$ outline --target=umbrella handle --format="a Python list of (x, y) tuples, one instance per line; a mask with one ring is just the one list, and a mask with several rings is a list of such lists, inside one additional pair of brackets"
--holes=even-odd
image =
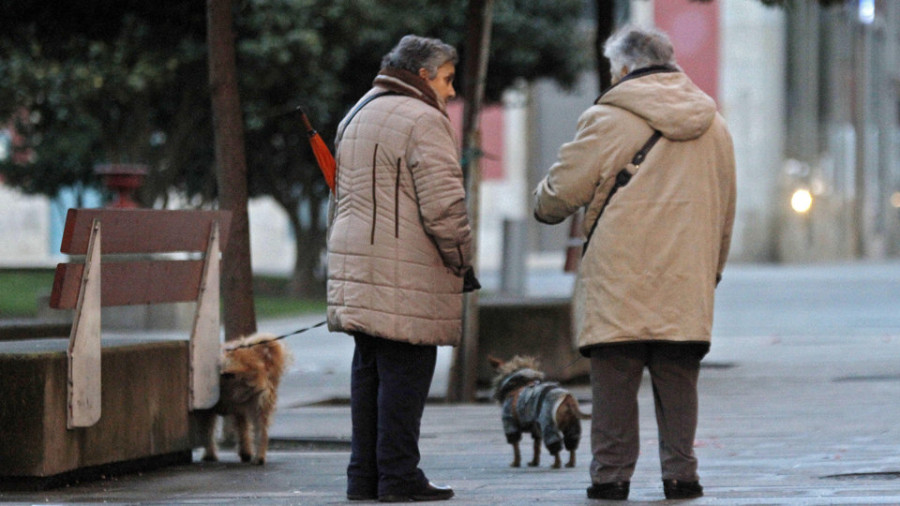
[(307, 116), (301, 107), (297, 107), (297, 112), (298, 110), (301, 116), (301, 120), (305, 127), (309, 136), (311, 137), (317, 134), (317, 131), (313, 127), (310, 122)]

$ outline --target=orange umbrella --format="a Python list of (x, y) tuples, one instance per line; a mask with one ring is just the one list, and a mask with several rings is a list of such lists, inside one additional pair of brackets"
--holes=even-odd
[(321, 137), (311, 124), (303, 109), (298, 106), (297, 110), (300, 114), (308, 135), (310, 144), (320, 169), (332, 193), (334, 193), (335, 188), (336, 163), (332, 154)]

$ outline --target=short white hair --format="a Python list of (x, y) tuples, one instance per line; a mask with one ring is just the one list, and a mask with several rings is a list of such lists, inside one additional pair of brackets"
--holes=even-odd
[(631, 71), (648, 67), (661, 65), (676, 66), (673, 46), (668, 36), (662, 31), (652, 28), (645, 28), (632, 25), (626, 25), (613, 33), (606, 41), (604, 45), (604, 55), (610, 62), (611, 68), (614, 74), (626, 66)]
[(382, 60), (382, 68), (389, 67), (404, 69), (417, 74), (420, 68), (424, 68), (427, 72), (430, 79), (436, 78), (438, 68), (449, 62), (456, 64), (459, 59), (455, 48), (445, 43), (439, 39), (422, 37), (414, 35), (406, 35), (399, 42)]

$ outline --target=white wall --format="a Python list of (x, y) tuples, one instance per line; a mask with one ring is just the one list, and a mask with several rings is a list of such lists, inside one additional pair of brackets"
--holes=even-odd
[(50, 250), (50, 203), (46, 197), (25, 195), (0, 183), (0, 267), (45, 267), (55, 265)]
[(503, 220), (518, 220), (522, 221), (530, 219), (529, 200), (530, 190), (527, 179), (528, 149), (528, 93), (526, 87), (509, 89), (504, 95), (503, 125), (504, 147), (503, 159), (505, 164), (503, 178), (496, 180), (482, 180), (480, 188), (480, 202), (478, 230), (478, 271), (498, 269), (501, 265), (503, 244)]
[(271, 197), (252, 198), (248, 204), (248, 210), (250, 229), (251, 251), (251, 260), (253, 271), (259, 273), (281, 275), (288, 275), (293, 272), (295, 257), (295, 241), (288, 217), (282, 207), (275, 202)]
[(779, 173), (783, 164), (785, 126), (784, 122), (786, 69), (785, 17), (781, 9), (764, 7), (760, 2), (743, 0), (721, 0), (720, 81), (720, 108), (728, 124), (734, 140), (737, 169), (738, 196), (735, 227), (730, 258), (737, 261), (770, 261), (777, 235), (775, 231)]

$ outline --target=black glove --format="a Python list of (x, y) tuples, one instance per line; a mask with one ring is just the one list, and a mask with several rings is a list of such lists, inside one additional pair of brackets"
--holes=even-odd
[(474, 273), (474, 268), (470, 267), (465, 271), (464, 276), (463, 293), (471, 292), (477, 290), (481, 288), (480, 284)]

